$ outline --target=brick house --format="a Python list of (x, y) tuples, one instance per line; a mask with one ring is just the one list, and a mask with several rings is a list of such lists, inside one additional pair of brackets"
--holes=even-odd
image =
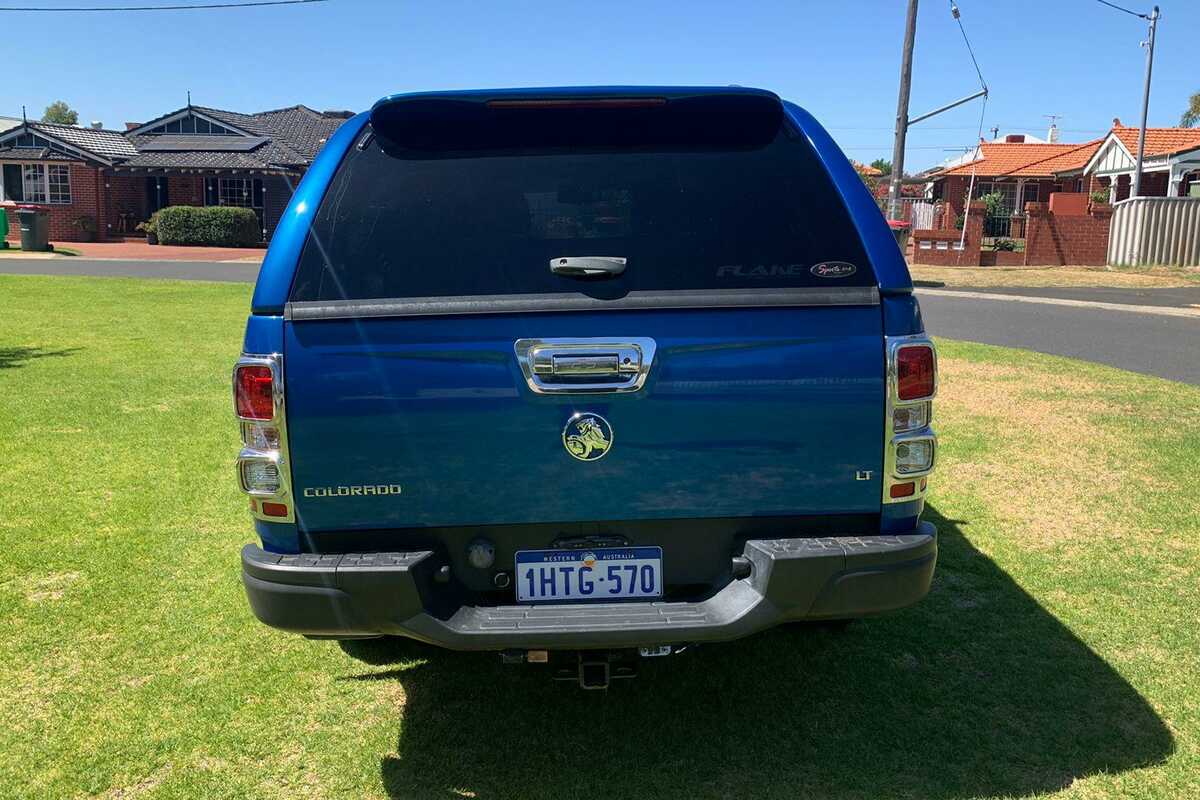
[[(135, 235), (136, 225), (167, 205), (224, 205), (251, 207), (259, 218), (265, 240), (269, 239), (297, 183), (327, 139), (350, 114), (346, 112), (319, 112), (299, 105), (251, 115), (189, 105), (142, 124), (128, 124), (125, 131), (30, 122), (0, 131), (0, 204), (10, 209), (19, 204), (46, 208), (50, 218), (50, 238), (59, 242), (90, 239), (89, 226), (100, 239)], [(19, 239), (18, 226), (10, 225), (9, 239)]]
[[(1115, 118), (1113, 127), (1104, 138), (1080, 144), (1032, 143), (1021, 141), (981, 142), (973, 153), (961, 163), (934, 173), (931, 177), (934, 198), (943, 200), (953, 207), (956, 216), (962, 216), (972, 172), (976, 178), (972, 200), (993, 192), (1001, 193), (1007, 214), (1021, 214), (1028, 202), (1047, 202), (1050, 194), (1056, 192), (1089, 194), (1098, 191), (1108, 191), (1110, 204), (1129, 197), (1139, 133), (1138, 128), (1125, 127)], [(1187, 196), (1200, 186), (1200, 129), (1180, 128), (1147, 128), (1141, 194), (1145, 196)]]
[[(945, 201), (956, 217), (964, 214), (968, 191), (974, 174), (973, 201), (993, 192), (1001, 194), (1003, 207), (1008, 216), (1020, 214), (1028, 202), (1047, 202), (1052, 192), (1091, 192), (1091, 183), (1082, 176), (1082, 168), (1096, 152), (1101, 140), (1078, 144), (1013, 141), (1016, 137), (1009, 137), (1009, 141), (980, 143), (971, 157), (961, 163), (931, 175), (933, 199)], [(1080, 175), (1062, 175), (1080, 169)]]
[[(1200, 128), (1147, 128), (1146, 133), (1140, 195), (1154, 197), (1173, 197), (1200, 196)], [(1100, 143), (1092, 157), (1078, 169), (1080, 174), (1091, 176), (1094, 182), (1108, 189), (1110, 203), (1128, 199), (1136, 162), (1139, 128), (1123, 126), (1120, 119), (1114, 119), (1113, 127)]]

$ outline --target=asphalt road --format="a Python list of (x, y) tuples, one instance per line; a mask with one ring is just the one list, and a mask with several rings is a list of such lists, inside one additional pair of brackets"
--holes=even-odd
[(153, 278), (234, 282), (255, 282), (261, 264), (255, 262), (146, 261), (132, 260), (89, 259), (80, 257), (46, 258), (24, 258), (9, 256), (0, 256), (0, 273), (19, 274)]
[[(936, 336), (1014, 347), (1094, 361), (1137, 372), (1200, 385), (1200, 311), (1190, 306), (1200, 305), (1200, 288), (1139, 290), (1071, 288), (1067, 289), (973, 289), (965, 293), (947, 289), (917, 289), (928, 330)], [(258, 263), (113, 261), (77, 258), (31, 259), (1, 257), (0, 273), (80, 275), (253, 282), (259, 270)], [(1142, 310), (1123, 310), (1122, 306)]]
[[(1200, 308), (1200, 285), (1162, 288), (1116, 287), (940, 287), (938, 292), (964, 292), (977, 293), (981, 292), (1017, 296), (1031, 296), (1045, 298), (1133, 305), (1191, 308)], [(918, 292), (923, 289), (918, 285)]]
[[(1088, 307), (1082, 305), (1068, 306), (1008, 299), (982, 299), (976, 294), (961, 298), (948, 291), (934, 295), (917, 289), (927, 331), (936, 336), (1014, 347), (1078, 358), (1179, 381), (1200, 385), (1200, 315), (1183, 316)], [(1113, 303), (1112, 295), (1101, 290), (1096, 296), (1098, 302)], [(1071, 300), (1081, 303), (1084, 290), (1073, 289)], [(1152, 304), (1142, 300), (1137, 303), (1143, 308)], [(1176, 308), (1164, 308), (1168, 312), (1178, 312)]]

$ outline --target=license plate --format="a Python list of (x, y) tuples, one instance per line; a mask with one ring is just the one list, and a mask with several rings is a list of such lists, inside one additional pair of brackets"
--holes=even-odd
[(659, 546), (591, 549), (518, 551), (515, 556), (517, 596), (519, 602), (607, 601), (632, 598), (657, 598), (662, 596), (662, 551)]

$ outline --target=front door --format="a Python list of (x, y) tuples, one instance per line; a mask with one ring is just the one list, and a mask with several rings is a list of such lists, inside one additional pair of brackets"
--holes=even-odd
[(147, 177), (146, 182), (147, 212), (147, 217), (168, 205), (168, 179), (164, 177)]

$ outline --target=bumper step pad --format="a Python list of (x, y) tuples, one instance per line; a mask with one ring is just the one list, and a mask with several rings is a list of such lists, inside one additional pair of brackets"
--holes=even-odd
[(440, 591), (431, 579), (440, 564), (434, 552), (288, 555), (268, 553), (251, 544), (242, 549), (243, 578), (252, 608), (262, 622), (286, 630), (318, 636), (401, 635), (460, 650), (543, 649), (594, 649), (735, 639), (789, 620), (852, 618), (896, 609), (918, 601), (928, 590), (937, 554), (936, 529), (928, 522), (911, 534), (748, 540), (742, 554), (752, 564), (750, 577), (733, 580), (708, 599), (695, 602), (643, 602), (485, 606), (460, 606), (449, 615), (435, 616), (427, 611), (421, 595)]

